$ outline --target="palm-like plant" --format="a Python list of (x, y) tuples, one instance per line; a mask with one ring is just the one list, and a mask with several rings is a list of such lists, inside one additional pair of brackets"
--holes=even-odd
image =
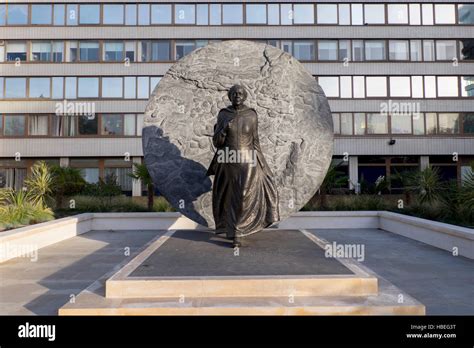
[(407, 185), (407, 190), (417, 193), (417, 199), (420, 204), (433, 204), (441, 201), (443, 192), (445, 185), (441, 182), (441, 178), (439, 173), (439, 169), (435, 167), (428, 167), (422, 170), (407, 174), (407, 177), (405, 181)]
[[(331, 164), (322, 183), (320, 187), (319, 194), (320, 204), (321, 208), (327, 208), (327, 194), (331, 193), (334, 188), (341, 187), (349, 182), (347, 176), (344, 176), (344, 172), (338, 170), (338, 169), (342, 162), (338, 164), (331, 163)], [(312, 202), (309, 203), (312, 204)]]
[(140, 180), (147, 188), (147, 206), (149, 211), (153, 211), (154, 201), (154, 186), (153, 181), (151, 177), (145, 164), (135, 163), (133, 165), (133, 169), (132, 173), (128, 175), (135, 180)]
[(53, 179), (49, 168), (47, 164), (43, 161), (39, 161), (34, 164), (31, 169), (31, 173), (29, 177), (25, 179), (25, 183), (28, 193), (28, 199), (32, 201), (33, 203), (41, 206), (42, 207), (46, 207), (46, 199), (49, 198), (52, 191), (52, 187)]
[(460, 203), (471, 211), (474, 211), (474, 161), (471, 164), (471, 170), (463, 175), (462, 184), (459, 190), (458, 194)]
[(85, 179), (83, 177), (80, 169), (68, 167), (61, 167), (55, 164), (51, 169), (53, 180), (52, 190), (55, 197), (57, 207), (62, 208), (63, 200), (65, 196), (71, 196), (79, 193), (84, 187), (86, 183)]

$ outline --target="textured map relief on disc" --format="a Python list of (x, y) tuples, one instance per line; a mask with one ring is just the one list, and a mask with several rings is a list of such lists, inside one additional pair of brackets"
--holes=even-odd
[(212, 144), (213, 127), (220, 109), (231, 104), (226, 93), (233, 84), (242, 84), (249, 94), (245, 104), (257, 111), (259, 137), (262, 150), (271, 169), (278, 189), (281, 220), (301, 209), (315, 193), (321, 184), (331, 161), (333, 148), (333, 126), (330, 108), (322, 90), (315, 80), (294, 57), (272, 46), (248, 41), (236, 40), (211, 44), (195, 51), (180, 60), (170, 68), (153, 92), (146, 109), (143, 132), (143, 148), (146, 165), (158, 189), (175, 208), (191, 219), (205, 226), (214, 227), (212, 212), (212, 177), (205, 176), (215, 150)]

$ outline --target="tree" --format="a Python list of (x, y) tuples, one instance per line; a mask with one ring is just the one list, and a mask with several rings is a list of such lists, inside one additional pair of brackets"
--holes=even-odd
[(68, 167), (61, 167), (56, 165), (51, 168), (53, 179), (53, 183), (52, 190), (56, 200), (56, 206), (61, 209), (63, 201), (65, 196), (71, 196), (80, 193), (85, 186), (86, 182), (82, 176), (80, 169)]
[(320, 203), (321, 208), (325, 208), (327, 205), (327, 194), (330, 194), (333, 189), (338, 187), (342, 187), (343, 185), (347, 185), (348, 179), (344, 174), (344, 172), (338, 170), (338, 169), (342, 162), (336, 165), (331, 163), (331, 164), (322, 183), (320, 187), (319, 193)]
[(46, 205), (46, 201), (50, 196), (52, 192), (53, 177), (51, 173), (50, 169), (47, 164), (43, 161), (38, 161), (33, 165), (31, 169), (31, 173), (25, 180), (25, 185), (28, 192), (28, 196), (32, 203), (37, 204), (44, 208)]
[(153, 181), (151, 177), (145, 164), (134, 163), (133, 171), (129, 176), (135, 180), (140, 180), (147, 188), (147, 199), (148, 197), (147, 205), (149, 211), (153, 211), (154, 201), (154, 186)]

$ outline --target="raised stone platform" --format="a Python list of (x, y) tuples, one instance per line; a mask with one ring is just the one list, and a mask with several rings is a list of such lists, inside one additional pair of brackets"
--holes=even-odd
[(209, 232), (189, 231), (170, 231), (153, 241), (135, 258), (114, 274), (108, 274), (77, 296), (75, 303), (67, 304), (58, 311), (60, 315), (161, 314), (315, 314), (424, 314), (424, 306), (383, 279), (379, 282), (375, 274), (352, 259), (325, 258), (325, 241), (304, 230), (284, 230), (268, 229), (245, 239), (248, 247), (239, 248), (238, 253), (230, 247), (230, 242)]

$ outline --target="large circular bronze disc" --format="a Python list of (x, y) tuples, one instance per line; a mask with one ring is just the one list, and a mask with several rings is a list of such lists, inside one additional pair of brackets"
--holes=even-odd
[(196, 50), (180, 60), (170, 68), (153, 92), (146, 109), (143, 133), (143, 148), (146, 165), (158, 189), (175, 208), (191, 219), (205, 226), (214, 227), (212, 212), (212, 177), (207, 177), (206, 172), (214, 153), (211, 137), (219, 110), (229, 105), (227, 91), (234, 84), (242, 84), (248, 92), (246, 105), (255, 109), (258, 115), (260, 144), (266, 159), (273, 173), (279, 196), (279, 205), (281, 220), (301, 209), (320, 187), (331, 161), (333, 150), (333, 127), (331, 113), (327, 100), (322, 90), (315, 80), (294, 57), (270, 45), (240, 40), (215, 43)]

